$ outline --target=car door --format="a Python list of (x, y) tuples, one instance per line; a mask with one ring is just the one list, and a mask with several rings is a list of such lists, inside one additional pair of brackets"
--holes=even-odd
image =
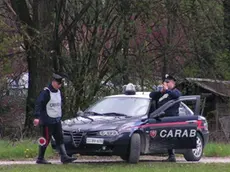
[[(149, 137), (149, 148), (150, 152), (155, 151), (153, 150), (170, 149), (187, 149), (196, 148), (196, 138), (197, 126), (198, 116), (196, 115), (195, 114), (199, 114), (199, 110), (200, 98), (199, 96), (183, 96), (177, 100), (173, 100), (167, 103), (153, 112), (150, 116), (146, 125), (145, 123), (145, 131), (146, 133)], [(189, 101), (195, 102), (195, 107), (193, 111), (194, 115), (187, 116), (185, 115), (180, 116), (164, 117), (164, 111), (166, 110), (176, 103), (187, 102), (191, 102)]]

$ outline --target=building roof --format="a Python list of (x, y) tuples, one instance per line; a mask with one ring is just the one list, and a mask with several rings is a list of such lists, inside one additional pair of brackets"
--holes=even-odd
[(210, 79), (200, 78), (186, 78), (187, 81), (191, 83), (193, 83), (200, 87), (202, 87), (202, 88), (207, 90), (215, 94), (226, 97), (230, 97), (230, 81), (226, 81)]

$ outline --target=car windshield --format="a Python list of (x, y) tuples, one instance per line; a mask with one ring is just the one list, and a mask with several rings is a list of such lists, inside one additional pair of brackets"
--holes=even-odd
[(86, 112), (90, 112), (96, 115), (100, 114), (109, 115), (117, 115), (121, 114), (122, 115), (133, 116), (137, 116), (144, 115), (147, 113), (150, 101), (150, 100), (146, 98), (126, 97), (108, 97), (110, 98), (105, 98), (95, 103), (93, 106), (86, 110)]

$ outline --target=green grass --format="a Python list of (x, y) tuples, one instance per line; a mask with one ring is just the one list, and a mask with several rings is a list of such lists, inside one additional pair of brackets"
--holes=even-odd
[(225, 157), (229, 156), (230, 158), (230, 144), (220, 143), (211, 143), (207, 144), (204, 150), (204, 156), (209, 157), (217, 156), (220, 157)]
[[(15, 143), (7, 141), (0, 141), (0, 160), (5, 159), (9, 160), (13, 160), (32, 159), (36, 158), (38, 153), (38, 145), (36, 141), (32, 140), (24, 140), (26, 141), (15, 142)], [(209, 157), (217, 156), (220, 157), (225, 157), (229, 156), (230, 158), (230, 144), (218, 143), (210, 143), (205, 147), (204, 152), (204, 156)], [(52, 149), (50, 145), (49, 146), (46, 152), (45, 156), (47, 159), (51, 159), (55, 157), (57, 157), (57, 153), (53, 150)]]
[[(37, 156), (38, 152), (38, 144), (36, 141), (30, 140), (26, 140), (24, 141), (13, 142), (7, 141), (0, 141), (0, 160), (4, 159), (13, 160), (18, 159), (16, 160), (23, 159), (27, 159), (34, 158)], [(55, 152), (52, 149), (50, 145), (47, 149), (45, 156), (49, 158), (51, 158), (55, 156)]]
[(230, 164), (179, 164), (159, 163), (145, 162), (143, 163), (136, 164), (132, 165), (123, 163), (114, 163), (92, 164), (75, 164), (61, 165), (63, 164), (57, 165), (28, 165), (0, 166), (0, 171), (3, 172), (41, 172), (45, 171), (54, 172), (78, 172), (76, 171), (85, 172), (118, 172), (116, 171), (123, 172), (174, 172), (172, 171), (179, 172), (190, 172), (199, 171), (206, 172), (213, 171), (215, 168), (214, 172), (221, 172), (230, 171)]

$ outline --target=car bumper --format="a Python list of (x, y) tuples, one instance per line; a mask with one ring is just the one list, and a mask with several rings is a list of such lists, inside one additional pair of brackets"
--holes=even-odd
[[(129, 139), (129, 133), (123, 133), (125, 134), (121, 134), (115, 137), (111, 137), (91, 136), (83, 136), (77, 141), (71, 136), (70, 135), (66, 136), (64, 134), (64, 142), (66, 150), (68, 154), (72, 154), (91, 155), (122, 155), (126, 153), (127, 153), (129, 146), (130, 137)], [(86, 139), (88, 138), (97, 138), (104, 139), (104, 140), (103, 144), (90, 144), (86, 143)], [(53, 149), (56, 149), (56, 144), (54, 139), (52, 137), (51, 144)]]
[(207, 131), (206, 131), (202, 132), (202, 133), (204, 144), (205, 147), (207, 143), (208, 143), (209, 139), (209, 132)]

